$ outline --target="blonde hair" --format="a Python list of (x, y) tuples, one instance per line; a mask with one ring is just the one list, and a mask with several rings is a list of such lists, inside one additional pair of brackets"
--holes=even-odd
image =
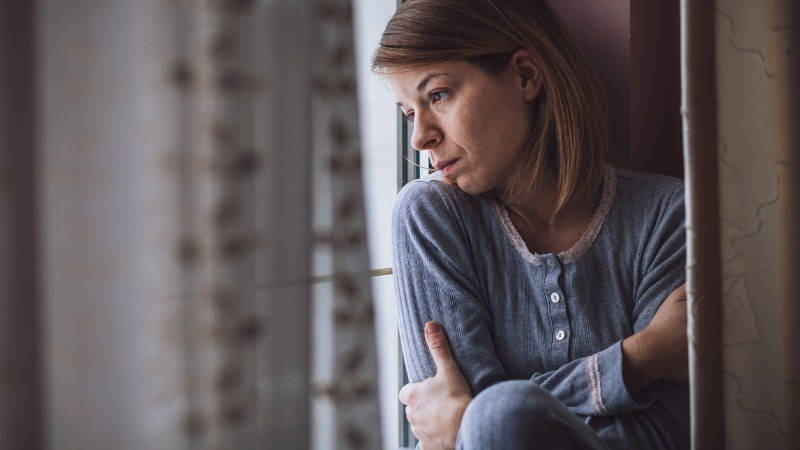
[(507, 204), (513, 204), (519, 194), (533, 188), (544, 178), (550, 178), (556, 187), (550, 214), (554, 217), (577, 192), (598, 192), (602, 183), (602, 175), (608, 144), (608, 115), (602, 85), (587, 59), (574, 42), (562, 21), (543, 0), (409, 0), (400, 6), (386, 26), (372, 64), (374, 73), (453, 60), (465, 60), (475, 64), (492, 74), (498, 74), (505, 68), (514, 52), (521, 48), (527, 49), (538, 64), (543, 78), (541, 92), (532, 106), (535, 118), (529, 138), (529, 151), (523, 160), (523, 167), (508, 182), (500, 198)]

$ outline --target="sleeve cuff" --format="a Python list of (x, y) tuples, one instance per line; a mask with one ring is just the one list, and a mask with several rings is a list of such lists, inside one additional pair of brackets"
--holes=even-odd
[(646, 389), (635, 396), (631, 396), (624, 383), (623, 372), (621, 340), (603, 350), (588, 357), (586, 361), (586, 372), (591, 404), (594, 413), (599, 416), (609, 416), (647, 408), (654, 403), (655, 398), (650, 389)]

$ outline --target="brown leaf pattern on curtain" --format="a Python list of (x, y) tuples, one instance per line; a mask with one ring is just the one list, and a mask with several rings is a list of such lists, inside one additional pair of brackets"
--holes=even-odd
[(313, 104), (315, 157), (325, 161), (324, 169), (330, 179), (331, 229), (316, 233), (326, 238), (315, 241), (319, 245), (329, 245), (331, 250), (334, 288), (332, 313), (335, 360), (331, 381), (315, 390), (317, 394), (330, 397), (335, 409), (335, 443), (331, 443), (331, 449), (376, 449), (381, 447), (379, 414), (377, 396), (377, 362), (375, 344), (374, 316), (370, 284), (363, 188), (361, 173), (362, 163), (360, 154), (355, 72), (352, 9), (350, 0), (318, 0), (314, 2), (315, 16), (315, 51), (313, 73), (314, 99)]

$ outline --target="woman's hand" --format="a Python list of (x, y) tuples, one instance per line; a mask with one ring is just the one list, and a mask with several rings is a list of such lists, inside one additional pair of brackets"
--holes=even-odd
[(402, 388), (399, 394), (399, 400), (406, 406), (405, 411), (413, 433), (420, 441), (422, 450), (454, 449), (457, 435), (463, 414), (472, 397), (469, 386), (453, 358), (446, 335), (440, 326), (435, 322), (427, 322), (425, 328), (425, 339), (437, 369), (436, 375), (417, 383), (409, 383)]
[(622, 344), (623, 354), (623, 375), (626, 386), (633, 396), (655, 380), (663, 380), (681, 384), (688, 384), (688, 356), (686, 294), (685, 283), (672, 292), (659, 308), (648, 326), (643, 330), (623, 340)]
[(658, 357), (656, 363), (658, 379), (683, 384), (688, 384), (688, 358), (686, 289), (684, 284), (671, 293), (658, 309), (651, 322), (643, 331), (647, 336), (647, 340), (653, 351)]

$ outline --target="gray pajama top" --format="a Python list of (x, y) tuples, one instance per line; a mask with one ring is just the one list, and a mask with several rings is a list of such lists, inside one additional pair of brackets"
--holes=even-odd
[(393, 257), (400, 337), (409, 378), (413, 383), (435, 375), (435, 366), (425, 345), (423, 324), (431, 319), (443, 325), (458, 364), (475, 395), (501, 379), (527, 379), (542, 386), (584, 420), (611, 449), (689, 449), (688, 388), (659, 380), (634, 397), (629, 394), (622, 379), (621, 339), (645, 328), (669, 293), (685, 281), (684, 185), (680, 179), (605, 167), (601, 201), (586, 231), (572, 248), (560, 254), (531, 254), (509, 219), (506, 208), (488, 196), (473, 196), (442, 182), (439, 172), (407, 184), (397, 196), (393, 217)]

